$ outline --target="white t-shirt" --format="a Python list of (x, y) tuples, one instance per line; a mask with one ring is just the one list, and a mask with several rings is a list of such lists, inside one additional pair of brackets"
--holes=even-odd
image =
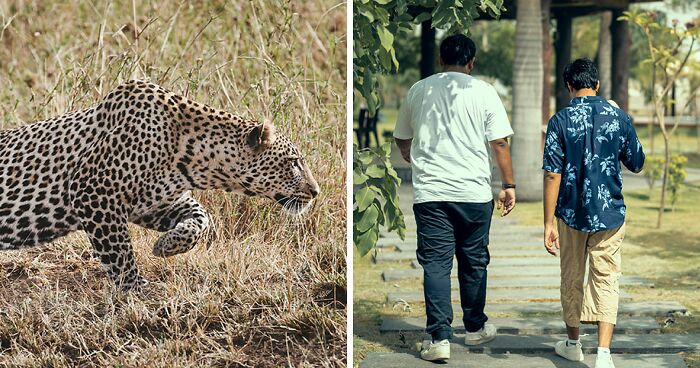
[(489, 141), (507, 137), (513, 134), (505, 109), (495, 89), (490, 84), (464, 73), (454, 72), (445, 72), (433, 75), (414, 84), (401, 107), (393, 135), (399, 139), (412, 139), (411, 152), (412, 176), (414, 191), (414, 203), (437, 201), (484, 203), (492, 201)]

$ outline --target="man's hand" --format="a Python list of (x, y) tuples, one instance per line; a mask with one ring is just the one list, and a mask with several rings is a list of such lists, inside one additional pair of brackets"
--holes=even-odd
[(558, 256), (558, 251), (560, 247), (559, 242), (559, 237), (558, 230), (551, 224), (545, 225), (544, 234), (544, 245), (547, 252), (554, 256)]
[[(516, 184), (513, 176), (511, 159), (509, 145), (506, 138), (499, 138), (489, 142), (496, 159), (496, 161), (501, 173), (501, 182), (508, 184)], [(501, 214), (501, 218), (509, 214), (515, 206), (516, 202), (515, 188), (501, 190), (498, 196), (497, 207), (498, 209), (502, 209)]]
[(543, 183), (544, 191), (544, 199), (543, 203), (544, 215), (544, 244), (546, 251), (557, 257), (559, 246), (559, 235), (557, 230), (554, 225), (556, 203), (561, 180), (561, 174), (545, 171)]
[(411, 149), (412, 139), (403, 139), (395, 138), (395, 141), (397, 145), (400, 150), (402, 156), (406, 162), (411, 163), (410, 154)]
[(511, 188), (505, 189), (500, 191), (498, 198), (497, 205), (497, 209), (501, 209), (501, 217), (508, 215), (516, 205), (516, 198), (515, 189)]

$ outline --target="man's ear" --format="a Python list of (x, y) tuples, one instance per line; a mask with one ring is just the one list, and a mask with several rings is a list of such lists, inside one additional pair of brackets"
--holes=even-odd
[(252, 149), (257, 152), (261, 151), (273, 144), (275, 139), (275, 127), (271, 124), (265, 123), (255, 127), (248, 133), (246, 141), (248, 146)]
[(470, 71), (474, 69), (476, 58), (477, 57), (473, 57), (468, 63), (468, 67)]

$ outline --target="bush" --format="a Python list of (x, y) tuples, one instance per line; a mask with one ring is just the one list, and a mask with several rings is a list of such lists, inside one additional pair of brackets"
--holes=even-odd
[(656, 181), (661, 178), (663, 171), (664, 159), (659, 156), (651, 156), (646, 158), (644, 166), (644, 175), (646, 178), (650, 191), (654, 186)]
[(684, 183), (687, 176), (687, 172), (685, 166), (688, 161), (688, 157), (681, 155), (674, 155), (671, 159), (669, 165), (668, 179), (667, 184), (667, 188), (670, 192), (671, 196), (671, 207), (673, 208), (679, 196), (679, 191)]

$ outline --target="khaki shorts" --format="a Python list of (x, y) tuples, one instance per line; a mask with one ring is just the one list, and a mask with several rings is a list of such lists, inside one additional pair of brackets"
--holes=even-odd
[[(560, 250), (561, 284), (561, 299), (564, 322), (571, 327), (579, 327), (581, 322), (592, 323), (600, 321), (616, 324), (619, 296), (619, 279), (621, 275), (621, 246), (625, 232), (625, 225), (609, 230), (591, 233), (577, 231), (565, 224), (562, 220), (557, 219), (558, 226)], [(584, 280), (587, 258), (589, 258), (588, 279), (584, 287)]]

